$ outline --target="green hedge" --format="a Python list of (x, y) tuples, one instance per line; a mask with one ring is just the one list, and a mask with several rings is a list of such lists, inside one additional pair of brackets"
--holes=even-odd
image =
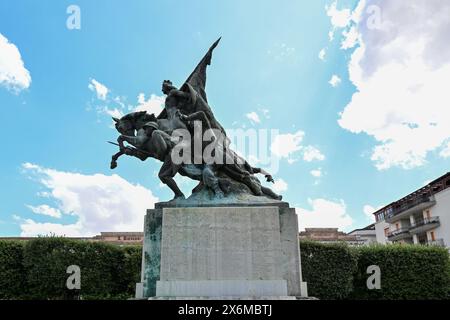
[[(141, 258), (142, 250), (141, 246), (120, 246), (102, 243), (73, 240), (63, 238), (50, 237), (36, 239), (29, 241), (0, 241), (0, 299), (108, 299), (126, 299), (134, 296), (135, 285), (140, 279)], [(323, 244), (311, 241), (300, 241), (303, 278), (308, 284), (309, 295), (322, 299), (450, 299), (450, 264), (448, 251), (444, 248), (407, 245), (380, 245), (352, 248), (344, 244)], [(66, 272), (68, 265), (77, 264), (81, 270), (81, 290), (67, 290), (66, 281), (69, 276)], [(378, 265), (381, 271), (381, 290), (367, 290), (366, 282), (369, 276), (366, 272), (369, 265)]]
[[(353, 299), (357, 300), (374, 299), (396, 300), (405, 299), (450, 299), (450, 265), (449, 254), (446, 248), (431, 246), (405, 245), (378, 245), (355, 247), (350, 247), (345, 244), (325, 244), (309, 241), (300, 241), (303, 278), (308, 284), (308, 295), (323, 299)], [(367, 274), (367, 268), (372, 265), (380, 267), (380, 280), (381, 288), (369, 290), (367, 286), (367, 280), (372, 274)]]
[[(355, 277), (353, 299), (448, 299), (450, 286), (450, 272), (449, 255), (446, 248), (431, 246), (430, 247), (413, 245), (376, 245), (360, 247), (356, 249), (358, 254), (358, 269)], [(367, 274), (367, 267), (371, 265), (376, 265), (380, 267), (381, 290), (371, 290), (367, 289), (366, 281), (370, 274)]]
[(123, 278), (127, 280), (124, 281), (126, 288), (127, 295), (131, 294), (134, 298), (136, 287), (136, 283), (141, 282), (141, 274), (142, 252), (142, 246), (123, 246), (123, 251), (125, 259), (124, 268), (125, 278)]
[(24, 241), (0, 241), (0, 299), (12, 299), (21, 296), (25, 287), (26, 276), (23, 264), (23, 253)]
[[(140, 277), (140, 264), (141, 246), (120, 246), (102, 243), (72, 240), (64, 238), (52, 237), (45, 237), (32, 240), (22, 244), (15, 242), (0, 242), (0, 266), (6, 265), (7, 271), (4, 277), (2, 268), (0, 274), (0, 297), (26, 299), (75, 299), (79, 298), (86, 299), (119, 299), (132, 297), (134, 293), (134, 286)], [(71, 265), (79, 265), (81, 272), (81, 290), (67, 290), (66, 285), (67, 278), (71, 275), (66, 273), (67, 267)], [(14, 283), (15, 279), (20, 279), (17, 286), (3, 286), (4, 282), (9, 281)], [(8, 274), (14, 275), (8, 280)], [(16, 290), (18, 285), (21, 290)]]
[(323, 244), (318, 242), (308, 241), (301, 241), (300, 246), (301, 258), (303, 281), (307, 281), (308, 291), (308, 295), (324, 299), (344, 299), (352, 292), (353, 276), (356, 270), (357, 262), (355, 253), (345, 244)]

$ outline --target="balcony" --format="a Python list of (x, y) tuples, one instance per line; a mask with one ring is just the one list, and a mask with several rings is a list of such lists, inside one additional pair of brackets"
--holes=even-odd
[(438, 216), (434, 216), (434, 217), (417, 220), (409, 229), (410, 233), (413, 234), (422, 233), (440, 226), (440, 221)]
[(409, 228), (402, 228), (397, 230), (396, 230), (389, 232), (388, 232), (387, 236), (389, 241), (395, 241), (411, 237), (411, 235), (409, 232)]
[(443, 247), (445, 247), (445, 244), (443, 239), (437, 239), (433, 241), (429, 241), (427, 244), (428, 245), (433, 245)]
[(399, 205), (393, 205), (392, 209), (386, 217), (386, 223), (392, 223), (401, 219), (409, 217), (411, 214), (422, 211), (435, 205), (436, 203), (434, 196), (424, 195), (426, 196), (421, 196), (404, 202)]

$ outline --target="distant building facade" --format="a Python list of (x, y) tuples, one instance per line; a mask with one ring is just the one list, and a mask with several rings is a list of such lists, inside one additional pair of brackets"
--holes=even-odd
[(348, 233), (349, 236), (356, 236), (357, 239), (364, 245), (368, 245), (377, 243), (377, 240), (375, 227), (375, 223), (372, 224), (363, 228), (357, 229), (354, 230)]
[(144, 236), (143, 232), (101, 232), (101, 234), (96, 236), (92, 238), (94, 241), (98, 241), (111, 243), (124, 244), (139, 244), (143, 243), (143, 240)]
[(377, 242), (382, 243), (405, 243), (435, 245), (450, 247), (450, 172), (397, 201), (391, 203), (375, 212), (374, 213), (376, 221), (375, 226)]
[[(121, 245), (130, 244), (142, 244), (144, 236), (143, 232), (101, 232), (100, 234), (93, 237), (67, 237), (65, 238), (84, 241), (99, 242), (103, 242), (117, 244)], [(36, 237), (0, 237), (0, 240), (21, 240), (25, 241), (38, 238)]]
[(344, 242), (350, 245), (355, 246), (364, 244), (364, 240), (360, 239), (355, 235), (350, 235), (338, 230), (338, 228), (305, 228), (305, 231), (299, 232), (299, 240), (312, 240), (317, 241), (323, 243), (335, 243)]

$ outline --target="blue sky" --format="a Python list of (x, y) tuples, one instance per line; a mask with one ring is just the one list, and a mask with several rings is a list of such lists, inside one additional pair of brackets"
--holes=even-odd
[[(448, 94), (439, 81), (449, 77), (450, 50), (443, 35), (448, 27), (437, 14), (448, 10), (447, 4), (433, 0), (421, 11), (405, 4), (383, 4), (379, 1), (188, 1), (81, 1), (19, 0), (0, 2), (0, 60), (0, 130), (3, 140), (0, 174), (2, 182), (0, 208), (0, 236), (11, 236), (53, 232), (71, 235), (91, 235), (101, 231), (139, 230), (146, 207), (159, 200), (168, 200), (172, 194), (154, 176), (161, 164), (122, 158), (116, 171), (109, 170), (110, 156), (117, 150), (104, 142), (118, 137), (111, 127), (111, 114), (149, 107), (157, 109), (162, 102), (161, 81), (168, 78), (180, 86), (211, 44), (221, 35), (222, 40), (214, 55), (207, 82), (208, 99), (217, 117), (225, 128), (278, 129), (283, 150), (275, 176), (277, 187), (299, 214), (302, 226), (336, 226), (348, 231), (369, 224), (371, 210), (395, 200), (449, 171), (450, 141)], [(66, 27), (67, 7), (72, 3), (81, 9), (81, 30), (71, 30)], [(431, 15), (437, 24), (414, 30), (413, 21), (420, 25)], [(180, 179), (181, 188), (189, 195), (190, 184)], [(405, 17), (395, 18), (401, 8)], [(101, 88), (108, 89), (102, 97)]]

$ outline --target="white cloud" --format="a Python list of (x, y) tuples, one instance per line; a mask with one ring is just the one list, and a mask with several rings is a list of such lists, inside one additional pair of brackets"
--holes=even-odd
[(341, 9), (342, 10), (337, 9), (337, 0), (330, 4), (332, 5), (328, 5), (325, 7), (327, 15), (330, 17), (331, 23), (334, 28), (342, 28), (346, 27), (349, 23), (351, 19), (351, 10), (347, 8)]
[[(356, 24), (360, 22), (363, 14), (363, 10), (365, 7), (365, 0), (361, 0), (358, 4), (356, 8), (352, 11), (348, 8), (338, 9), (337, 7), (338, 1), (336, 0), (329, 5), (325, 5), (326, 14), (330, 17), (330, 21), (332, 26), (331, 30), (328, 33), (329, 40), (330, 42), (334, 40), (334, 35), (337, 29), (346, 28), (352, 24)], [(350, 32), (348, 30), (344, 30), (343, 35), (345, 39), (341, 45), (344, 49), (348, 46), (352, 47), (357, 43), (353, 43), (355, 34), (354, 31)]]
[(271, 151), (277, 156), (281, 158), (288, 158), (294, 153), (302, 149), (301, 143), (305, 134), (303, 131), (300, 130), (292, 134), (291, 133), (285, 134), (280, 134), (276, 136), (273, 140), (271, 147)]
[(336, 87), (341, 83), (341, 79), (336, 75), (332, 75), (331, 80), (330, 78), (329, 83), (332, 87)]
[(270, 148), (272, 153), (276, 156), (280, 158), (286, 158), (288, 163), (291, 164), (295, 162), (301, 158), (306, 161), (310, 162), (315, 160), (320, 161), (325, 159), (325, 156), (316, 147), (309, 145), (305, 146), (301, 144), (305, 135), (303, 131), (299, 130), (294, 133), (280, 134), (276, 135), (273, 140)]
[(449, 158), (450, 156), (450, 142), (447, 142), (447, 143), (442, 149), (439, 154), (441, 157), (445, 158)]
[(345, 8), (339, 9), (337, 8), (338, 4), (338, 0), (334, 0), (330, 5), (325, 5), (326, 14), (330, 17), (330, 21), (332, 25), (332, 30), (329, 32), (332, 32), (340, 28), (344, 28), (348, 26), (352, 23), (359, 23), (362, 18), (366, 4), (366, 0), (361, 0), (352, 12), (349, 8)]
[[(450, 99), (450, 91), (447, 87), (450, 76), (450, 42), (448, 41), (450, 8), (450, 2), (437, 0), (387, 1), (367, 1), (366, 6), (377, 5), (380, 9), (382, 20), (380, 29), (369, 24), (367, 19), (361, 20), (351, 26), (358, 35), (358, 47), (354, 50), (348, 66), (350, 79), (357, 89), (351, 100), (340, 115), (339, 126), (354, 133), (364, 133), (374, 138), (377, 143), (372, 152), (371, 159), (379, 170), (397, 167), (408, 169), (423, 165), (427, 162), (427, 157), (430, 152), (441, 149), (440, 156), (445, 157), (450, 154), (446, 148), (450, 135), (450, 110), (448, 106)], [(363, 7), (360, 1), (358, 8)]]
[(359, 34), (357, 29), (356, 26), (352, 26), (349, 31), (345, 30), (344, 29), (343, 34), (344, 38), (341, 44), (341, 49), (345, 49), (344, 50), (352, 48), (358, 43), (359, 38)]
[(123, 108), (119, 107), (113, 107), (101, 106), (97, 106), (96, 109), (97, 113), (104, 115), (104, 114), (109, 116), (112, 117), (120, 118), (125, 114), (125, 110)]
[(318, 169), (311, 170), (310, 173), (313, 177), (319, 178), (322, 177), (322, 171), (319, 167)]
[(272, 187), (272, 188), (276, 193), (280, 193), (284, 192), (288, 190), (288, 185), (284, 180), (280, 178), (281, 179), (276, 179)]
[(22, 168), (26, 170), (37, 170), (41, 168), (38, 165), (27, 162), (22, 164)]
[[(68, 225), (47, 222), (43, 223), (37, 222), (31, 219), (20, 219), (21, 225), (21, 237), (28, 237), (42, 235), (49, 235), (78, 237), (86, 235), (86, 234), (82, 232), (83, 227), (80, 222), (73, 224), (66, 224)], [(93, 234), (89, 234), (89, 236), (93, 236)]]
[(25, 173), (29, 174), (46, 188), (58, 205), (57, 209), (64, 215), (71, 215), (77, 217), (77, 222), (70, 224), (40, 223), (30, 219), (22, 220), (21, 227), (23, 236), (54, 233), (58, 235), (75, 236), (91, 236), (103, 231), (134, 231), (141, 230), (143, 225), (143, 218), (148, 208), (152, 208), (158, 198), (153, 195), (151, 191), (139, 185), (132, 184), (116, 174), (109, 176), (101, 174), (87, 175), (77, 173), (60, 171), (49, 169), (26, 162), (23, 166)]
[(144, 93), (140, 93), (138, 97), (138, 104), (133, 111), (145, 111), (150, 114), (154, 113), (157, 117), (162, 110), (163, 110), (165, 101), (165, 97), (163, 96), (158, 96), (154, 94), (151, 94), (150, 98), (146, 101)]
[(105, 107), (104, 109), (104, 113), (105, 113), (112, 117), (118, 118), (120, 119), (124, 114), (122, 110), (118, 108), (108, 109), (110, 108)]
[(325, 159), (325, 157), (320, 151), (320, 150), (312, 146), (307, 146), (304, 148), (303, 155), (303, 159), (308, 162), (315, 161), (313, 160), (321, 161)]
[(373, 213), (378, 210), (374, 207), (370, 205), (364, 205), (363, 210), (364, 213), (369, 221), (374, 222), (375, 220)]
[(0, 85), (6, 87), (7, 89), (17, 93), (20, 91), (29, 87), (31, 83), (31, 77), (29, 71), (25, 67), (20, 53), (17, 47), (12, 43), (4, 36), (0, 32)]
[(91, 79), (89, 84), (88, 87), (90, 90), (96, 93), (98, 99), (104, 101), (105, 101), (109, 90), (107, 87), (96, 80), (95, 79)]
[(27, 205), (28, 208), (33, 212), (37, 214), (40, 214), (56, 218), (61, 218), (61, 214), (60, 210), (56, 209), (45, 204), (43, 205), (35, 206)]
[(137, 105), (128, 104), (125, 96), (117, 96), (113, 98), (108, 98), (108, 96), (111, 91), (103, 85), (94, 79), (92, 79), (88, 87), (92, 91), (96, 92), (96, 97), (101, 101), (100, 105), (93, 101), (93, 107), (100, 115), (107, 115), (111, 117), (120, 118), (126, 114), (131, 112), (144, 111), (150, 114), (153, 113), (157, 116), (164, 109), (165, 97), (151, 94), (147, 101), (144, 93), (140, 93), (137, 98)]
[(260, 119), (257, 113), (253, 111), (254, 112), (247, 113), (246, 116), (251, 122), (256, 123), (260, 123)]
[(312, 209), (295, 208), (298, 215), (299, 227), (302, 231), (306, 228), (333, 228), (346, 229), (352, 225), (353, 221), (349, 214), (346, 211), (346, 204), (342, 199), (336, 202), (320, 198), (318, 199), (308, 199), (308, 203)]
[(296, 162), (297, 160), (298, 159), (288, 158), (287, 160), (288, 164), (292, 164)]
[(326, 51), (324, 47), (323, 49), (321, 49), (318, 55), (319, 59), (323, 61), (325, 61)]
[(334, 39), (334, 31), (332, 30), (331, 29), (328, 33), (329, 40), (331, 43)]

